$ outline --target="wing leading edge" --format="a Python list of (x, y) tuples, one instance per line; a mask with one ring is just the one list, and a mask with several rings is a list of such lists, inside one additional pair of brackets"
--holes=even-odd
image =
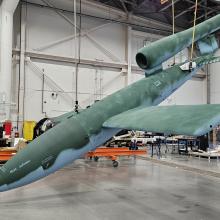
[(104, 127), (137, 130), (169, 134), (177, 134), (195, 136), (200, 136), (205, 134), (212, 130), (215, 127), (220, 124), (220, 105), (216, 104), (208, 105), (191, 105), (161, 106), (142, 108), (130, 110), (121, 114), (115, 116), (106, 121), (103, 125)]

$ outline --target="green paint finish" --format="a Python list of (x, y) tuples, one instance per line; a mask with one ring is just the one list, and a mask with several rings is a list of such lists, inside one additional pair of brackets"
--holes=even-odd
[[(136, 61), (139, 66), (143, 69), (147, 71), (159, 65), (179, 52), (183, 49), (191, 45), (192, 41), (192, 36), (193, 28), (191, 28), (184, 31), (178, 33), (174, 35), (172, 35), (152, 43), (148, 46), (141, 49), (139, 51), (136, 56)], [(195, 42), (196, 41), (197, 41), (220, 29), (220, 15), (218, 15), (196, 26)]]
[[(188, 71), (182, 71), (180, 67), (182, 64), (176, 65), (166, 70), (160, 72), (138, 81), (127, 87), (107, 97), (91, 106), (90, 108), (83, 111), (79, 114), (74, 116), (79, 120), (81, 124), (87, 132), (89, 136), (94, 135), (99, 133), (102, 128), (103, 123), (110, 118), (116, 115), (129, 110), (139, 107), (157, 105), (165, 99), (171, 94), (178, 88), (196, 72), (196, 69), (192, 72)], [(218, 62), (220, 57), (204, 56), (205, 57), (200, 57), (194, 60), (199, 68), (206, 64), (210, 62)]]
[[(44, 161), (51, 157), (52, 165), (59, 153), (66, 149), (78, 149), (86, 145), (89, 141), (89, 137), (98, 134), (101, 130), (104, 122), (111, 117), (139, 106), (146, 106), (157, 105), (161, 100), (160, 98), (164, 91), (170, 91), (161, 99), (164, 99), (173, 91), (179, 87), (179, 82), (184, 83), (184, 80), (191, 74), (186, 71), (181, 71), (179, 67), (175, 66), (166, 71), (162, 71), (161, 73), (143, 79), (115, 93), (96, 103), (87, 109), (78, 114), (69, 114), (70, 118), (66, 117), (63, 118), (60, 123), (32, 142), (26, 148), (22, 150), (11, 160), (4, 165), (4, 171), (0, 172), (1, 177), (7, 176), (7, 184), (26, 176), (30, 172), (35, 170), (40, 166), (45, 167)], [(26, 166), (19, 170), (19, 165), (28, 161), (30, 161)], [(4, 180), (4, 178), (0, 178), (0, 182)]]
[[(89, 108), (84, 110), (78, 114), (72, 112), (58, 118), (60, 123), (32, 142), (9, 161), (4, 166), (0, 173), (3, 178), (0, 178), (0, 185), (6, 182), (8, 184), (20, 179), (41, 166), (43, 169), (47, 169), (52, 166), (61, 152), (67, 149), (80, 149), (89, 143), (89, 138), (100, 133), (103, 127), (103, 123), (110, 118), (126, 111), (139, 107), (157, 105), (166, 98), (195, 73), (196, 72), (182, 71), (178, 65), (175, 66), (143, 79), (115, 93), (96, 103)], [(212, 58), (210, 57), (196, 59), (197, 64), (200, 66), (209, 61)]]
[(108, 127), (125, 129), (136, 130), (141, 130), (161, 133), (172, 134), (178, 134), (194, 136), (200, 136), (205, 134), (210, 131), (220, 123), (220, 105), (196, 105), (194, 106), (158, 106), (139, 109), (131, 110), (118, 115), (110, 119), (104, 123), (104, 127)]
[(175, 66), (166, 71), (163, 71), (156, 75), (153, 75), (147, 78), (145, 78), (115, 93), (96, 103), (89, 108), (85, 110), (78, 115), (74, 116), (81, 122), (81, 124), (90, 136), (98, 133), (101, 129), (104, 122), (111, 117), (127, 110), (135, 108), (139, 106), (147, 106), (156, 105), (166, 98), (174, 91), (179, 87), (181, 83), (184, 83), (186, 78), (190, 76), (191, 73), (187, 71), (183, 71), (177, 66)]
[(35, 170), (41, 166), (46, 169), (52, 166), (60, 152), (67, 149), (78, 149), (84, 146), (89, 142), (89, 138), (87, 134), (80, 124), (74, 117), (64, 122), (59, 124), (39, 137), (33, 141), (25, 148), (15, 155), (12, 160), (9, 160), (4, 166), (0, 173), (1, 177), (8, 176), (5, 179), (0, 177), (0, 185), (7, 179), (7, 184), (11, 183), (25, 176), (30, 172)]
[[(78, 158), (81, 154), (98, 146), (108, 135), (104, 136), (103, 130), (108, 130), (115, 131), (115, 130), (103, 128), (104, 122), (116, 115), (120, 121), (125, 122), (117, 115), (132, 109), (140, 108), (140, 112), (145, 107), (153, 106), (157, 105), (165, 99), (195, 74), (198, 69), (207, 63), (220, 61), (218, 57), (207, 56), (196, 59), (197, 68), (190, 71), (182, 71), (179, 64), (163, 71), (157, 70), (154, 74), (135, 83), (111, 95), (96, 103), (89, 108), (84, 110), (78, 114), (71, 112), (51, 120), (57, 125), (29, 144), (26, 148), (22, 150), (3, 166), (0, 170), (0, 191), (7, 190), (8, 184), (11, 184), (10, 189), (27, 183), (37, 180), (36, 176), (41, 177), (57, 170), (59, 167), (64, 166), (63, 159), (68, 159), (69, 162), (74, 159)], [(192, 30), (188, 30), (174, 36), (164, 39), (149, 47), (143, 49), (144, 53), (147, 51), (146, 56), (150, 55), (149, 59), (150, 63), (150, 68), (161, 64), (164, 59), (177, 52), (181, 48), (188, 45), (190, 40), (184, 38), (190, 37)], [(218, 29), (219, 25), (219, 16), (205, 22), (205, 25), (197, 27), (197, 31), (201, 31), (200, 35), (197, 39), (208, 34), (208, 33)], [(126, 116), (127, 124), (130, 120), (132, 126), (136, 123), (133, 117), (138, 117), (137, 112)], [(193, 134), (201, 132), (197, 130)], [(175, 108), (172, 113), (175, 114)], [(120, 124), (117, 125), (120, 129)], [(139, 117), (140, 120), (144, 119)], [(217, 112), (211, 112), (214, 114)]]
[[(70, 111), (72, 112), (68, 112), (64, 114), (57, 117), (51, 118), (50, 120), (56, 125), (65, 120), (67, 120), (76, 115), (78, 114), (74, 111)], [(84, 111), (82, 110), (78, 112)]]

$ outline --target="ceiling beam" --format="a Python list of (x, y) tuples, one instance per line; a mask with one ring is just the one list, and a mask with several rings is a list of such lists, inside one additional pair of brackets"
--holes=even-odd
[[(26, 51), (25, 54), (26, 58), (47, 63), (51, 63), (50, 62), (62, 65), (75, 65), (76, 59), (72, 57), (67, 57), (56, 55), (42, 53), (30, 51)], [(84, 66), (92, 68), (98, 68), (96, 67), (102, 68), (106, 68), (110, 70), (120, 72), (126, 69), (126, 71), (128, 66), (126, 63), (116, 62), (101, 61), (95, 60), (85, 59), (81, 59), (80, 62), (80, 66)], [(132, 73), (136, 74), (140, 74), (144, 75), (144, 71), (141, 69), (136, 65), (132, 65)], [(207, 75), (198, 73), (197, 74), (193, 76), (193, 78), (200, 79), (205, 79)], [(13, 51), (13, 55), (16, 55), (18, 58), (20, 55), (20, 50), (18, 49), (14, 49)]]
[(195, 8), (195, 5), (194, 5), (189, 8), (183, 11), (177, 15), (175, 16), (175, 20), (176, 19), (188, 12), (194, 8)]
[[(109, 22), (132, 26), (133, 28), (140, 29), (146, 32), (155, 33), (166, 36), (171, 34), (172, 33), (172, 29), (171, 25), (151, 19), (138, 16), (132, 14), (130, 15), (130, 19), (128, 22), (126, 13), (121, 10), (113, 8), (110, 7), (91, 0), (82, 0), (82, 3), (86, 4), (87, 7), (94, 7), (104, 12), (106, 12), (106, 17), (103, 16), (101, 17), (97, 15), (93, 15), (82, 13), (81, 14), (77, 13), (78, 16), (92, 18), (105, 21), (109, 21)], [(42, 4), (25, 1), (23, 0), (22, 3), (41, 8), (51, 9), (52, 10), (56, 10), (64, 13), (73, 14), (73, 12), (72, 11), (60, 8), (55, 8)], [(112, 16), (109, 19), (109, 14), (110, 12)], [(177, 30), (181, 31), (181, 28)], [(120, 21), (118, 20), (120, 17)]]
[(120, 0), (120, 2), (126, 14), (128, 14), (128, 11), (126, 6), (123, 0)]
[[(172, 6), (172, 3), (169, 3), (169, 4), (162, 8), (159, 12), (163, 12), (164, 11)], [(174, 3), (175, 4), (181, 0), (175, 0)]]
[[(199, 6), (205, 9), (210, 10), (214, 12), (218, 12), (219, 14), (219, 10), (217, 9), (206, 6), (200, 3), (198, 3), (198, 7)], [(185, 0), (185, 1), (195, 5), (195, 1), (191, 0)]]
[[(204, 17), (208, 16), (208, 15), (213, 13), (213, 11), (211, 11), (207, 12), (207, 13), (202, 15), (196, 18), (198, 19), (195, 20), (199, 20), (203, 18)], [(194, 20), (193, 19), (189, 22), (192, 23), (193, 23)]]
[[(104, 4), (97, 3), (96, 1), (92, 0), (82, 0), (82, 2), (89, 6), (93, 6), (102, 10), (104, 10), (108, 12), (109, 15), (109, 10), (112, 13), (122, 16), (126, 19), (127, 17), (126, 13), (118, 9), (114, 8), (111, 7)], [(172, 26), (163, 22), (157, 21), (153, 19), (147, 18), (142, 17), (134, 15), (131, 15), (130, 20), (132, 21), (145, 22), (145, 23), (150, 25), (150, 26), (166, 28), (168, 31), (172, 31)], [(177, 0), (175, 1), (179, 1), (181, 0)]]

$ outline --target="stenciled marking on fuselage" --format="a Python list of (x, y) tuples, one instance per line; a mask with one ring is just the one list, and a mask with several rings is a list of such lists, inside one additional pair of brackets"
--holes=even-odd
[(118, 133), (121, 129), (120, 129), (103, 128), (99, 134), (91, 136), (90, 138), (90, 142), (86, 145), (80, 149), (76, 150), (72, 149), (65, 150), (60, 152), (52, 166), (45, 170), (44, 170), (42, 166), (41, 166), (24, 177), (10, 184), (6, 185), (0, 186), (0, 192), (8, 190), (22, 186), (31, 183), (44, 177), (56, 171), (66, 165), (77, 159), (81, 156), (85, 154), (87, 152), (93, 150), (108, 140), (113, 136)]
[[(47, 162), (53, 159), (52, 156), (49, 156), (42, 161), (39, 162), (39, 168), (33, 171), (24, 177), (17, 181), (8, 185), (8, 189), (16, 188), (17, 187), (22, 186), (35, 181), (52, 173), (62, 167), (68, 164), (82, 155), (88, 151), (92, 150), (96, 148), (102, 144), (122, 129), (102, 129), (99, 134), (90, 136), (90, 143), (86, 145), (80, 149), (79, 150), (75, 150), (71, 149), (62, 151), (60, 153), (57, 157), (54, 163), (51, 167), (47, 165)], [(192, 71), (192, 72), (184, 76), (171, 85), (167, 86), (163, 89), (161, 91), (160, 95), (153, 100), (149, 101), (149, 97), (147, 95), (144, 101), (140, 106), (147, 105), (145, 106), (156, 105), (158, 104), (171, 94), (180, 86), (186, 81), (192, 77), (195, 73), (195, 71)], [(159, 81), (157, 84), (158, 85), (163, 83), (159, 80), (156, 80), (155, 82)], [(43, 162), (45, 162), (46, 164), (43, 168), (42, 163)], [(3, 188), (0, 187), (0, 192)], [(13, 171), (16, 172), (16, 170)], [(5, 190), (5, 185), (4, 188)]]
[[(31, 160), (29, 160), (25, 162), (22, 162), (19, 166), (14, 168), (9, 171), (10, 174), (14, 174), (15, 172), (20, 171), (18, 170), (22, 168), (31, 162)], [(2, 168), (3, 173), (4, 172), (7, 172), (6, 171), (6, 170), (5, 168), (3, 172), (3, 170)]]
[[(51, 167), (47, 166), (47, 163), (49, 161), (54, 158), (50, 156), (39, 162), (39, 168), (29, 173), (29, 174), (17, 181), (8, 185), (7, 186), (8, 189), (10, 189), (25, 185), (29, 183), (33, 182), (54, 172), (60, 168), (68, 164), (87, 152), (96, 148), (102, 144), (122, 129), (102, 129), (99, 134), (90, 136), (90, 142), (79, 150), (75, 150), (71, 149), (62, 151), (60, 153), (57, 157), (54, 163)], [(159, 104), (162, 101), (171, 94), (172, 94), (174, 90), (180, 86), (186, 81), (194, 75), (195, 71), (192, 71), (192, 73), (186, 75), (178, 80), (173, 84), (163, 89), (158, 97), (151, 101), (148, 100), (149, 97), (146, 97), (144, 101), (141, 105), (141, 106), (146, 105), (146, 106), (155, 105)], [(5, 187), (0, 187), (0, 191), (4, 191), (6, 186), (3, 186)], [(159, 81), (156, 85), (162, 84), (160, 80), (156, 80), (155, 82)], [(43, 168), (42, 163), (43, 162), (45, 162), (46, 164)], [(17, 171), (16, 167), (13, 171), (13, 173)]]
[[(107, 131), (105, 130), (107, 129), (102, 129), (100, 133), (97, 135), (92, 136), (91, 135), (89, 144), (83, 147), (79, 150), (66, 150), (61, 152), (57, 158), (54, 164), (50, 168), (43, 170), (41, 166), (35, 171), (31, 173), (37, 172), (33, 175), (28, 175), (20, 180), (21, 181), (17, 181), (17, 183), (15, 186), (11, 184), (9, 185), (13, 188), (27, 184), (48, 175), (52, 173), (76, 159), (80, 157), (82, 154), (94, 149), (98, 146), (106, 141), (115, 134), (121, 130), (119, 129), (111, 129)], [(195, 74), (195, 71), (192, 71), (192, 73), (188, 75), (184, 78), (178, 81), (173, 85), (172, 86), (168, 86), (160, 96), (151, 103), (147, 103), (147, 106), (150, 104), (152, 105), (156, 105), (158, 104), (171, 94), (175, 89), (181, 85)], [(50, 156), (43, 161), (45, 162), (52, 158)], [(149, 99), (146, 97), (145, 101)], [(146, 104), (146, 103), (142, 103), (142, 105)]]
[(147, 100), (146, 98), (139, 107), (141, 108), (143, 107), (154, 106), (160, 104), (162, 102), (172, 94), (182, 85), (187, 81), (192, 78), (192, 76), (196, 74), (197, 69), (195, 69), (189, 74), (179, 80), (178, 80), (172, 85), (167, 86), (166, 88), (162, 90), (160, 95), (155, 99), (154, 100), (153, 102), (149, 102), (148, 98)]
[(29, 160), (25, 162), (20, 165), (19, 164), (19, 168), (22, 168), (31, 162), (31, 160)]
[(157, 88), (158, 87), (162, 84), (160, 80), (158, 80), (154, 82), (154, 84)]
[(16, 168), (13, 169), (8, 172), (11, 174), (15, 173), (18, 169)]

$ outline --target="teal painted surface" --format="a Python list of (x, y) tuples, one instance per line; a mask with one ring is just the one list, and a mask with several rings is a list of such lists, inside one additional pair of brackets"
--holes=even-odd
[[(139, 66), (146, 71), (149, 71), (154, 68), (158, 66), (163, 62), (170, 58), (185, 48), (191, 45), (192, 41), (192, 36), (193, 28), (191, 28), (184, 31), (178, 33), (174, 35), (172, 35), (152, 43), (148, 46), (140, 49), (137, 54), (136, 57), (136, 61)], [(195, 39), (195, 41), (197, 41), (204, 38), (210, 34), (220, 29), (220, 15), (218, 15), (196, 26)]]
[(50, 119), (55, 125), (58, 124), (64, 120), (68, 119), (77, 114), (75, 111), (70, 111), (72, 112), (68, 112), (64, 114), (57, 117), (52, 118)]
[[(64, 117), (59, 117), (60, 123), (50, 130), (30, 143), (26, 149), (22, 150), (3, 166), (0, 171), (0, 186), (4, 184), (10, 184), (23, 178), (41, 167), (45, 170), (43, 176), (50, 174), (46, 170), (52, 169), (58, 158), (61, 153), (69, 149), (78, 150), (83, 148), (89, 144), (91, 140), (91, 138), (99, 135), (103, 128), (103, 123), (110, 118), (119, 114), (135, 108), (140, 108), (158, 105), (159, 104), (196, 73), (196, 68), (193, 72), (187, 71), (182, 71), (179, 65), (175, 66), (143, 79), (115, 93), (96, 103), (78, 114), (72, 113), (65, 114)], [(198, 67), (202, 67), (205, 63), (220, 59), (208, 56), (196, 59), (195, 61)], [(99, 137), (102, 138), (104, 143), (109, 137)]]
[(104, 124), (105, 127), (109, 127), (133, 130), (138, 130), (149, 131), (158, 133), (173, 134), (177, 134), (193, 136), (200, 136), (205, 134), (212, 130), (220, 123), (220, 105), (197, 105), (193, 106), (160, 106), (131, 110), (118, 115), (106, 121)]
[[(120, 129), (103, 128), (104, 122), (117, 115), (132, 109), (154, 106), (159, 104), (182, 85), (195, 74), (197, 70), (207, 63), (218, 62), (220, 57), (213, 57), (211, 55), (204, 57), (200, 57), (194, 61), (197, 65), (197, 68), (190, 71), (182, 71), (179, 64), (162, 71), (157, 70), (154, 74), (147, 77), (113, 94), (94, 104), (89, 108), (84, 110), (78, 114), (71, 112), (52, 120), (58, 124), (53, 128), (29, 144), (26, 148), (22, 150), (3, 166), (0, 170), (0, 192), (35, 181), (55, 171), (65, 165), (67, 160), (68, 163), (78, 158), (83, 154), (92, 149), (99, 146), (120, 130)], [(177, 49), (173, 48), (173, 44), (166, 45), (167, 40), (164, 40), (165, 45), (152, 52), (158, 52), (164, 56), (153, 57), (158, 59), (157, 63), (161, 63), (161, 57), (165, 57), (170, 56), (170, 50), (173, 54)], [(201, 26), (204, 32), (212, 32), (216, 27), (216, 18), (205, 23), (211, 25), (207, 27)], [(187, 33), (191, 31), (189, 30), (182, 33), (187, 37)], [(184, 41), (179, 44), (184, 45)]]
[(25, 176), (29, 173), (35, 170), (39, 167), (44, 167), (42, 168), (46, 170), (52, 166), (56, 160), (57, 156), (63, 151), (69, 149), (73, 149), (77, 150), (89, 143), (89, 137), (77, 119), (72, 118), (59, 124), (42, 135), (30, 143), (27, 147), (20, 151), (0, 169), (0, 186), (4, 183), (8, 184), (13, 182)]
[(78, 114), (66, 114), (59, 124), (36, 139), (32, 142), (23, 150), (22, 150), (3, 166), (0, 171), (0, 186), (6, 183), (10, 184), (25, 177), (29, 173), (33, 172), (43, 166), (45, 170), (45, 176), (48, 175), (47, 170), (51, 168), (56, 161), (59, 155), (64, 151), (69, 149), (73, 149), (77, 150), (83, 148), (90, 143), (91, 138), (97, 136), (102, 131), (104, 122), (110, 118), (123, 112), (139, 107), (157, 105), (178, 88), (196, 72), (182, 71), (177, 65), (169, 69), (141, 80), (115, 93), (96, 103)]

